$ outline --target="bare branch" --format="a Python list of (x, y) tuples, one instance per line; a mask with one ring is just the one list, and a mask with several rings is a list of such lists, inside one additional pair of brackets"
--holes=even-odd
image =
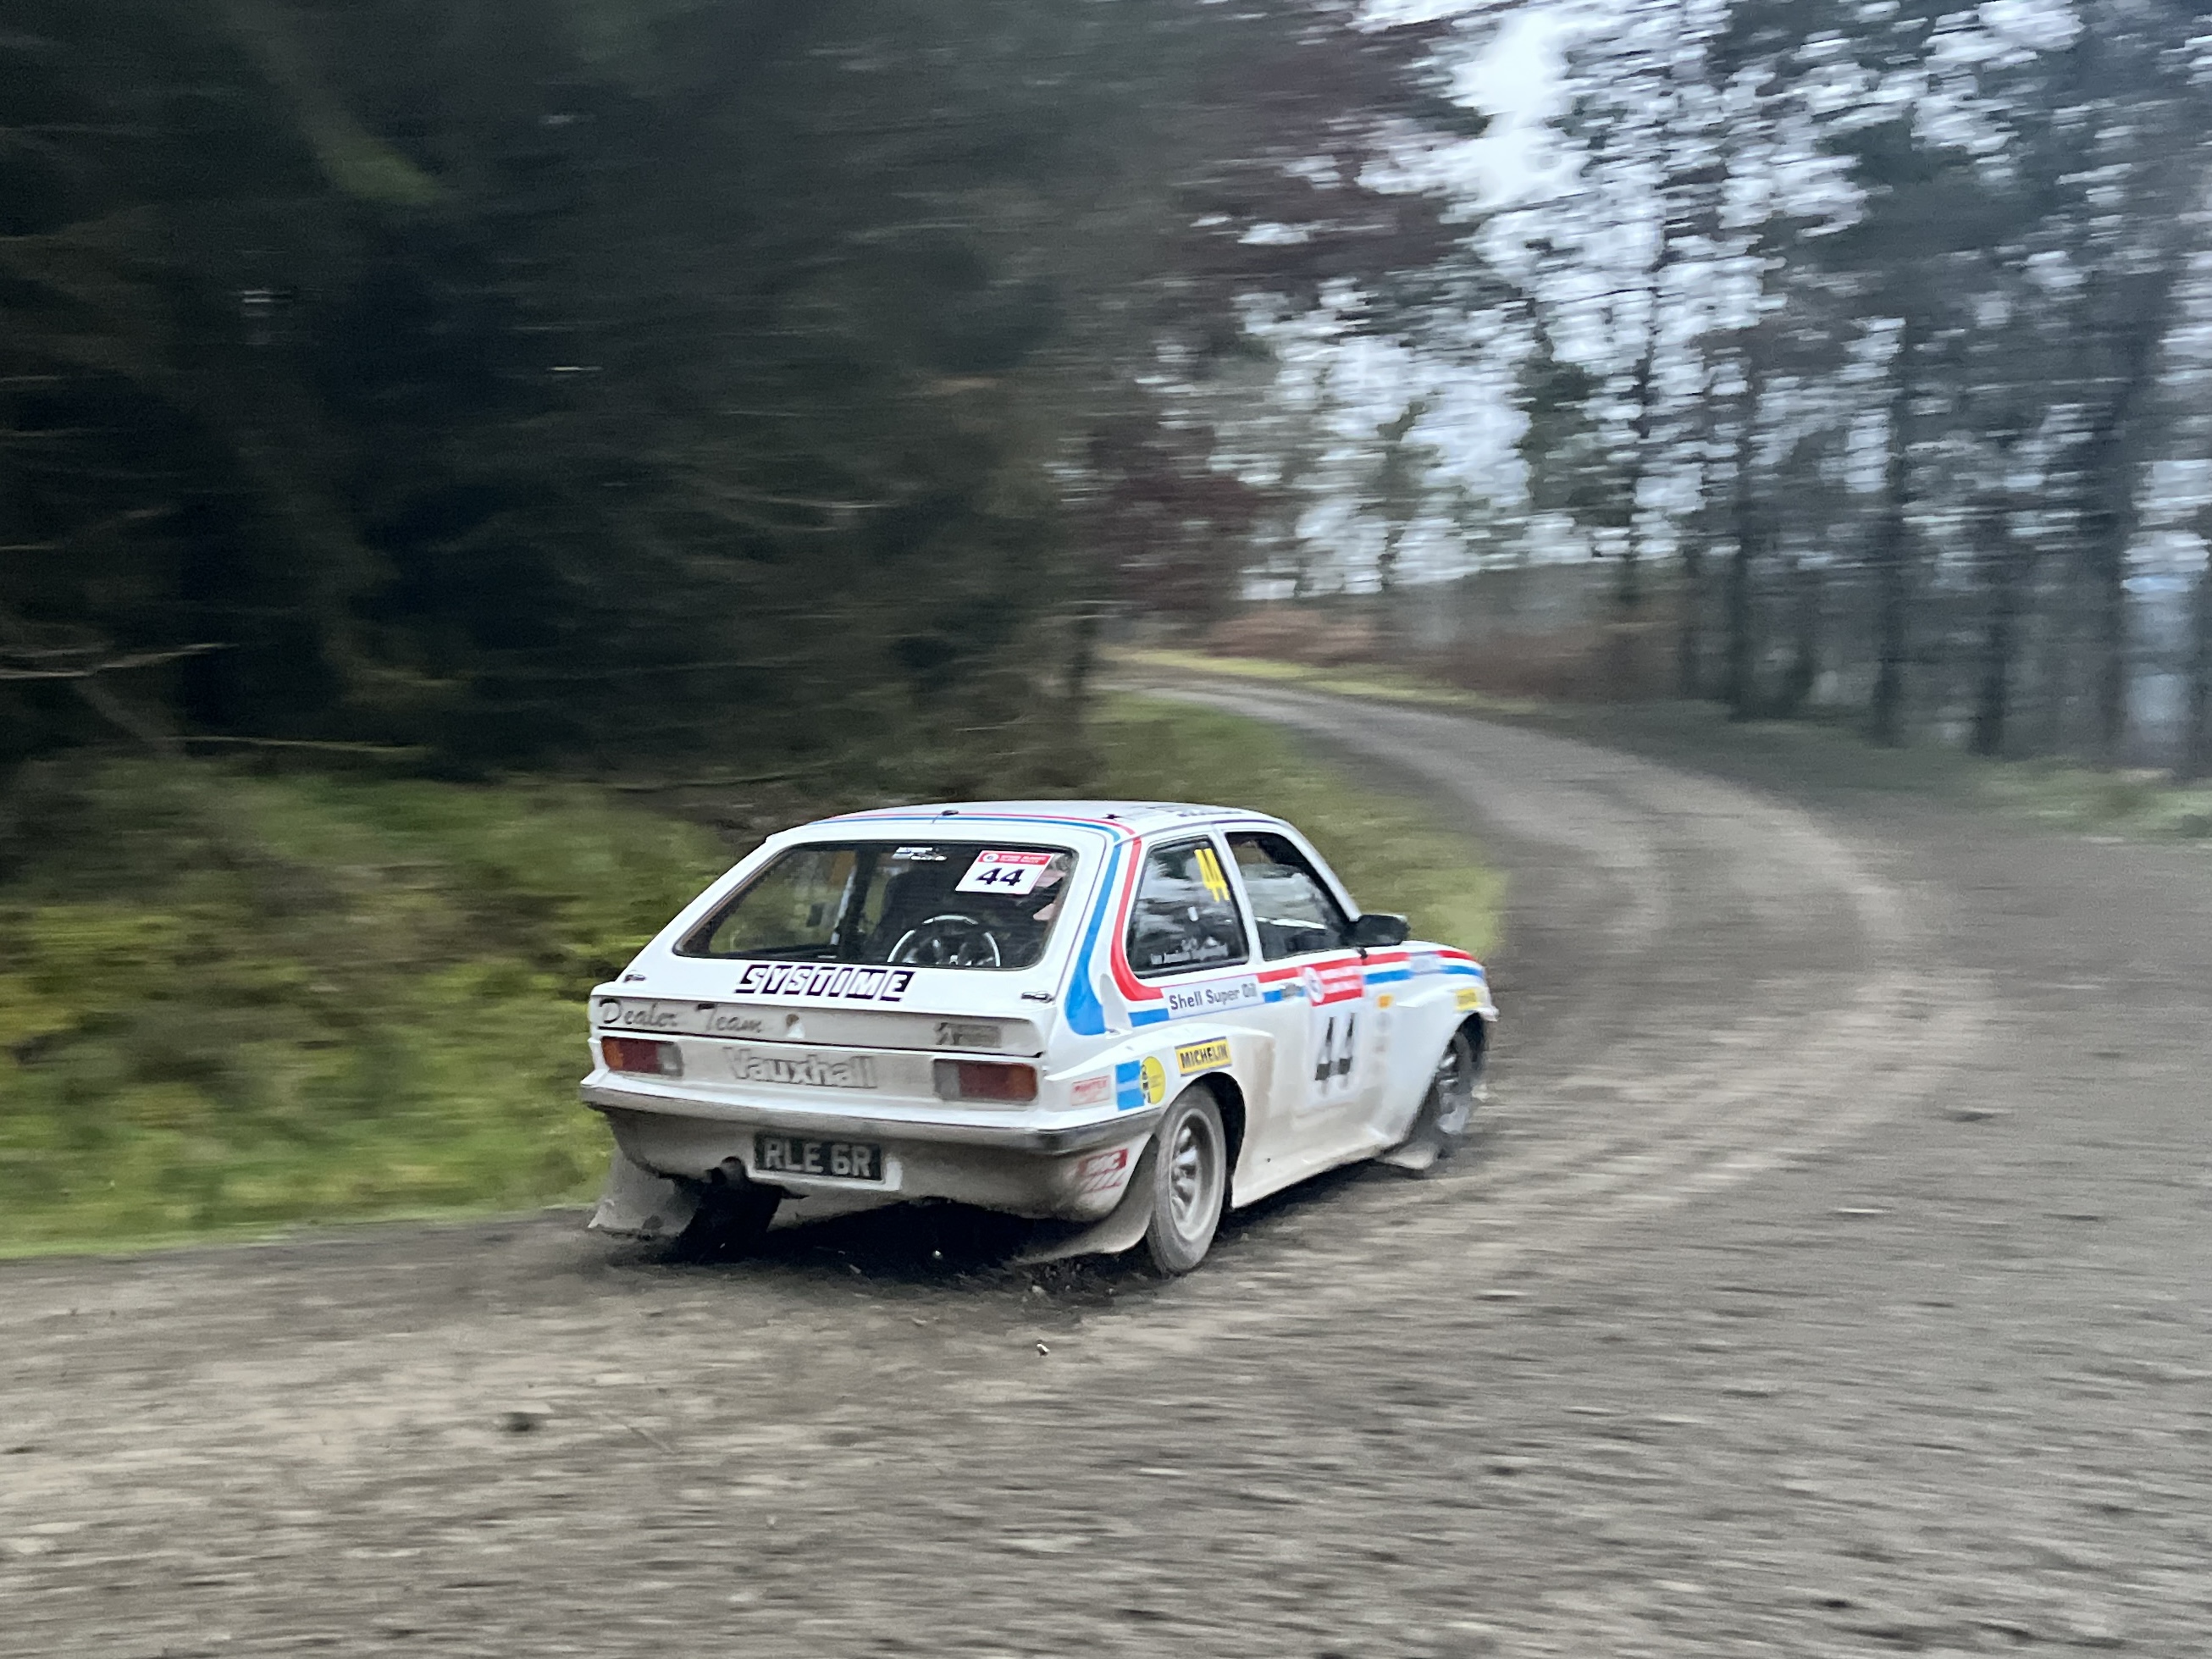
[[(75, 668), (16, 668), (0, 664), (0, 681), (84, 681), (103, 674), (153, 666), (233, 647), (226, 644), (209, 641), (161, 652), (144, 653), (114, 658)], [(27, 656), (49, 656), (60, 653), (47, 652), (23, 653)]]

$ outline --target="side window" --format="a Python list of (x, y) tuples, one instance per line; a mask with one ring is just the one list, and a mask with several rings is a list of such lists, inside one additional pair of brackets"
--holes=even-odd
[(1243, 921), (1218, 857), (1210, 840), (1193, 840), (1156, 848), (1148, 855), (1135, 897), (1126, 947), (1129, 963), (1139, 974), (1164, 974), (1232, 964), (1246, 960), (1249, 953)]
[(1252, 904), (1263, 957), (1269, 961), (1304, 954), (1350, 948), (1351, 922), (1306, 858), (1285, 836), (1249, 832), (1231, 835), (1229, 842)]

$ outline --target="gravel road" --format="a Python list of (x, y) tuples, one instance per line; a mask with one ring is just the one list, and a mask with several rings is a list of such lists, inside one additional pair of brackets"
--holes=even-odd
[(492, 1224), (368, 1229), (305, 1243), (0, 1268), (0, 1651), (9, 1654), (899, 1655), (1593, 1656), (2063, 1651), (2201, 1656), (2212, 1644), (2212, 862), (2200, 851), (2086, 842), (1799, 780), (1718, 779), (1534, 732), (1422, 711), (1226, 687), (1188, 695), (1279, 720), (1479, 827), (1514, 878), (1510, 943), (1493, 964), (1505, 1016), (1483, 1136), (1441, 1176), (1363, 1170), (1320, 1182), (1241, 1218), (1200, 1274), (1164, 1286), (1115, 1267), (1029, 1273), (978, 1266), (992, 1241), (944, 1224), (865, 1218), (782, 1233), (767, 1260), (724, 1268), (670, 1268), (583, 1236), (570, 1212)]

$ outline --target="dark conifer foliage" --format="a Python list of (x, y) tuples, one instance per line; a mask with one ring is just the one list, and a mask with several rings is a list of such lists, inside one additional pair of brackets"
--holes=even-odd
[(1145, 380), (1165, 344), (1199, 356), (1235, 349), (1242, 301), (1435, 261), (1455, 240), (1429, 197), (1365, 184), (1369, 161), (1425, 121), (1465, 115), (1437, 95), (1436, 26), (1375, 29), (1328, 0), (1205, 8), (1175, 0), (14, 0), (0, 44), (0, 764), (82, 743), (374, 744), (463, 772), (517, 764), (647, 769), (702, 756), (763, 771), (841, 758), (938, 757), (945, 771), (1061, 740), (1094, 605), (1152, 551), (1097, 532), (1100, 499), (1196, 500), (1232, 531), (1245, 510), (1187, 438), (1164, 434)]

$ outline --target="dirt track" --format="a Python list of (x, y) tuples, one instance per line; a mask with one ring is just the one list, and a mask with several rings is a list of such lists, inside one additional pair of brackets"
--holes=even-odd
[(2193, 1656), (2212, 1646), (2212, 860), (2197, 853), (2045, 837), (1897, 799), (1790, 799), (1521, 731), (1289, 693), (1202, 693), (1304, 726), (1480, 823), (1515, 878), (1511, 946), (1495, 964), (1505, 1025), (1486, 1139), (1444, 1177), (1356, 1173), (1261, 1206), (1190, 1280), (957, 1271), (969, 1242), (871, 1221), (786, 1235), (770, 1260), (730, 1269), (672, 1269), (611, 1252), (563, 1214), (501, 1225), (376, 1230), (313, 1243), (0, 1270), (0, 1653), (692, 1654), (1811, 1655), (2103, 1647)]

